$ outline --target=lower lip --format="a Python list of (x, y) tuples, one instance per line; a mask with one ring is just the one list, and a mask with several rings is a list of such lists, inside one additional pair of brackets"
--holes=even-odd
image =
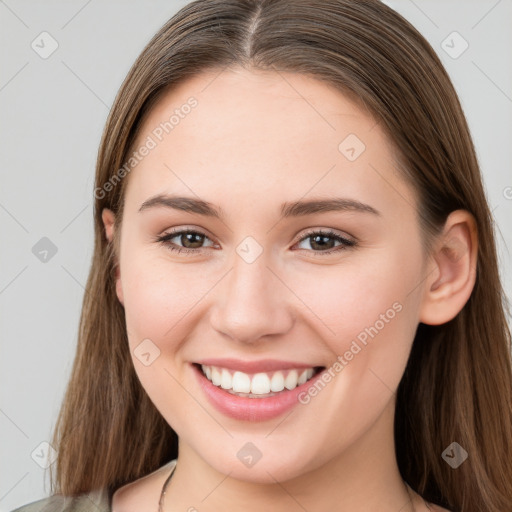
[(305, 391), (321, 376), (322, 372), (320, 372), (303, 384), (298, 386), (292, 390), (287, 390), (280, 392), (276, 395), (265, 398), (250, 398), (237, 396), (215, 385), (210, 381), (206, 377), (198, 366), (193, 363), (192, 367), (198, 379), (200, 385), (207, 397), (215, 408), (222, 413), (235, 419), (252, 422), (269, 420), (278, 417), (300, 403), (297, 396), (302, 392)]

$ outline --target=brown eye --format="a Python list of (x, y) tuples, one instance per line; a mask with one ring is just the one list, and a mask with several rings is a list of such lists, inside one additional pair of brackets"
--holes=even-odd
[[(211, 240), (203, 233), (192, 230), (180, 230), (179, 231), (175, 231), (163, 235), (157, 238), (157, 241), (165, 245), (171, 250), (179, 252), (200, 252), (204, 247), (201, 245), (207, 240)], [(177, 242), (173, 242), (174, 238)]]
[(203, 242), (206, 237), (202, 235), (197, 233), (190, 232), (186, 233), (183, 233), (177, 236), (182, 244), (184, 248), (199, 248)]
[[(356, 245), (356, 242), (348, 239), (332, 231), (311, 231), (301, 238), (300, 242), (309, 241), (309, 248), (304, 249), (317, 253), (330, 254)], [(338, 241), (338, 245), (334, 245), (337, 243)]]

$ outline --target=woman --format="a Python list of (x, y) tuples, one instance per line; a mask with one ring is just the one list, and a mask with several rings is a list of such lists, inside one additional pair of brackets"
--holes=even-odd
[(53, 440), (58, 450), (54, 496), (19, 509), (25, 512), (64, 505), (65, 510), (253, 510), (512, 511), (512, 431), (510, 335), (506, 324), (491, 219), (470, 134), (454, 88), (433, 49), (407, 21), (377, 0), (272, 0), (200, 0), (187, 5), (158, 32), (134, 64), (113, 105), (99, 150), (95, 191), (95, 251), (84, 300), (76, 360)]

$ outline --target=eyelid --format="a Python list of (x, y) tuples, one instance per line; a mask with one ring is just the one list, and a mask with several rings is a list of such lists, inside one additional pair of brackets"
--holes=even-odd
[(331, 228), (324, 228), (317, 227), (313, 228), (308, 228), (305, 232), (301, 232), (300, 236), (296, 238), (295, 244), (314, 234), (321, 234), (325, 236), (329, 236), (338, 237), (348, 242), (355, 244), (358, 243), (354, 236), (344, 232), (340, 232)]
[[(199, 235), (210, 241), (214, 244), (218, 244), (214, 241), (213, 237), (211, 237), (202, 229), (189, 226), (184, 226), (177, 228), (173, 228), (154, 238), (154, 242), (159, 242), (165, 244), (172, 245), (169, 241), (171, 239), (182, 234), (191, 233)], [(196, 249), (189, 249), (184, 247), (178, 246), (185, 252), (193, 252), (198, 253), (206, 249), (210, 249), (212, 247), (204, 247)]]
[(162, 233), (162, 234), (156, 237), (157, 239), (163, 237), (174, 236), (185, 233), (195, 233), (203, 236), (213, 242), (214, 242), (214, 237), (210, 236), (209, 232), (205, 229), (189, 225), (180, 226), (175, 228), (170, 228)]

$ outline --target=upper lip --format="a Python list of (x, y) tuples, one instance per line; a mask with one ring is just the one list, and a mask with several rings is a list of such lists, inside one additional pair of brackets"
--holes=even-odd
[(317, 366), (309, 364), (291, 361), (287, 361), (270, 359), (266, 359), (254, 361), (248, 361), (232, 358), (208, 358), (195, 362), (200, 365), (212, 366), (241, 371), (245, 373), (252, 373), (267, 372), (290, 369), (299, 369), (316, 368)]

